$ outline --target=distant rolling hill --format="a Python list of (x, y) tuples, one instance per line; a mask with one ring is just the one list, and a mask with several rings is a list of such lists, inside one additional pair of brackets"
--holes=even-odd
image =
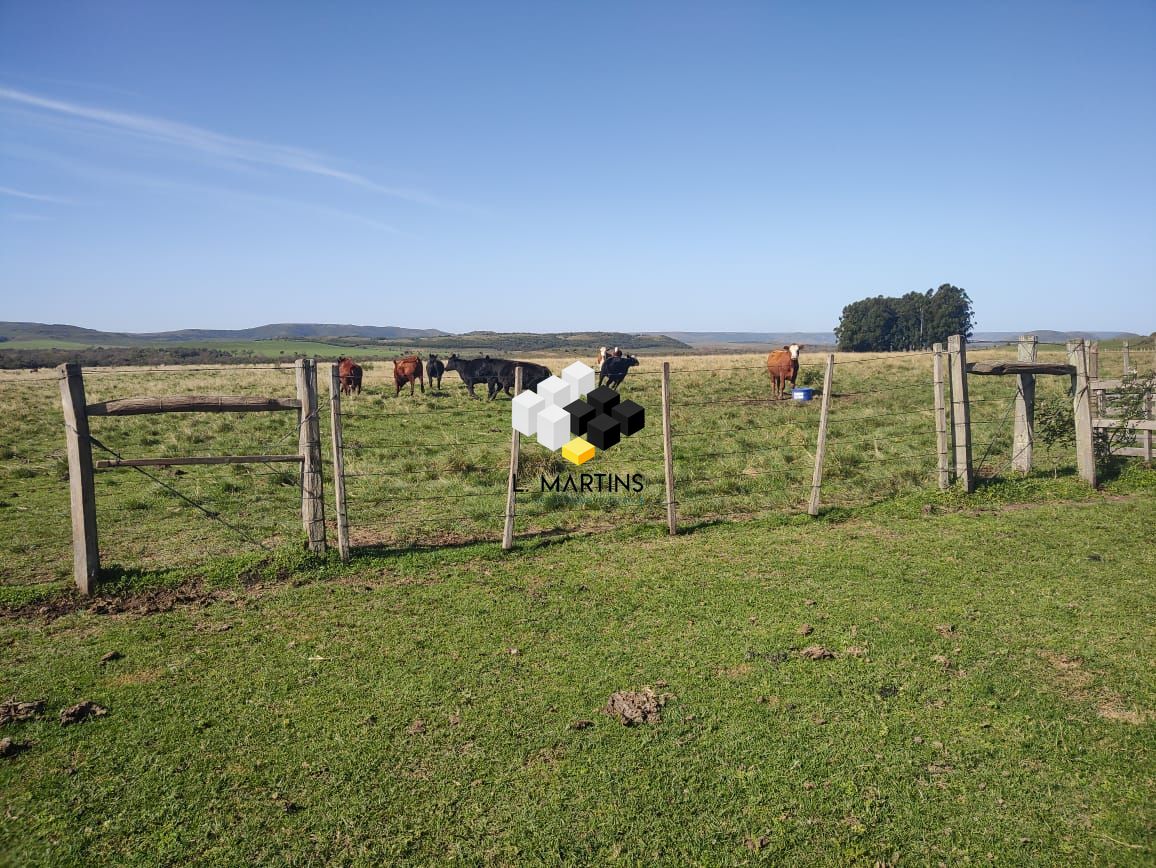
[(667, 331), (662, 334), (685, 343), (692, 347), (741, 347), (749, 344), (752, 349), (767, 346), (780, 346), (797, 343), (812, 347), (836, 345), (834, 332), (785, 332), (771, 333), (749, 332), (695, 332)]
[(252, 328), (235, 330), (193, 329), (147, 333), (111, 332), (89, 329), (71, 325), (18, 322), (0, 322), (0, 339), (8, 341), (55, 341), (96, 346), (131, 346), (182, 343), (263, 340), (312, 340), (362, 338), (374, 340), (405, 339), (442, 336), (448, 333), (435, 329), (416, 329), (388, 326), (366, 326), (347, 324), (314, 324), (292, 323), (270, 324)]
[[(305, 341), (336, 344), (340, 347), (370, 349), (380, 352), (423, 350), (508, 353), (546, 351), (587, 353), (601, 346), (619, 346), (628, 351), (661, 352), (760, 350), (795, 343), (814, 349), (836, 346), (834, 332), (702, 332), (680, 331), (634, 333), (612, 332), (512, 333), (481, 331), (454, 334), (440, 330), (346, 324), (278, 323), (243, 329), (191, 329), (146, 333), (100, 331), (72, 325), (0, 321), (0, 351), (45, 349), (201, 347), (260, 355), (315, 351), (306, 347), (227, 346), (250, 342)], [(1040, 330), (1033, 332), (977, 332), (973, 342), (1011, 342), (1022, 333), (1036, 334), (1043, 343), (1061, 343), (1074, 339), (1142, 341), (1144, 337), (1129, 332)]]

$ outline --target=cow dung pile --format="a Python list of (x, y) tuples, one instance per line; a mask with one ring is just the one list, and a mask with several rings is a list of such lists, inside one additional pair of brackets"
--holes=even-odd
[(662, 708), (669, 698), (669, 694), (656, 694), (652, 688), (646, 687), (639, 691), (617, 691), (611, 695), (603, 711), (607, 714), (616, 717), (624, 726), (632, 726), (640, 723), (647, 724), (659, 722)]
[(60, 712), (60, 725), (70, 725), (79, 723), (91, 717), (98, 717), (107, 715), (107, 709), (89, 700), (83, 700), (79, 703)]
[(18, 722), (32, 719), (43, 713), (45, 705), (44, 699), (23, 702), (13, 699), (0, 703), (0, 726), (12, 722)]

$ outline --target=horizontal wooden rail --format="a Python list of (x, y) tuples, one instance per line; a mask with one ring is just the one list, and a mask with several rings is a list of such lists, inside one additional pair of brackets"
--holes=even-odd
[(146, 397), (134, 397), (87, 405), (88, 416), (120, 416), (175, 412), (257, 412), (298, 410), (301, 405), (300, 400), (245, 396), (173, 396), (164, 398)]
[(97, 468), (161, 466), (238, 464), (253, 463), (300, 463), (305, 459), (300, 455), (243, 455), (239, 456), (214, 456), (100, 460), (95, 463)]
[(1124, 448), (1116, 448), (1112, 450), (1112, 455), (1123, 457), (1136, 457), (1143, 458), (1150, 461), (1152, 454), (1151, 450), (1140, 447), (1126, 447)]
[(1115, 390), (1123, 388), (1123, 381), (1120, 379), (1089, 379), (1089, 388), (1094, 391), (1105, 390)]
[(1008, 361), (1004, 362), (976, 362), (967, 364), (967, 372), (976, 375), (1008, 375), (1031, 374), (1074, 375), (1076, 371), (1073, 365), (1058, 363), (1048, 363)]
[(1132, 420), (1116, 419), (1094, 418), (1092, 424), (1094, 428), (1113, 428), (1126, 427), (1135, 430), (1152, 431), (1156, 431), (1156, 420)]

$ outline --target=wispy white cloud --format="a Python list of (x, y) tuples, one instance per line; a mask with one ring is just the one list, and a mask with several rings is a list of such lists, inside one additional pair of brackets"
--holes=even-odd
[(422, 190), (382, 185), (362, 175), (337, 168), (324, 156), (308, 150), (235, 137), (192, 125), (156, 117), (123, 112), (45, 97), (19, 90), (0, 86), (0, 100), (60, 117), (66, 117), (94, 124), (103, 129), (120, 133), (215, 157), (327, 178), (395, 198), (434, 207), (462, 207), (457, 204), (434, 196)]
[(7, 187), (0, 186), (0, 195), (2, 195), (29, 200), (36, 201), (59, 204), (70, 204), (70, 200), (55, 196), (31, 193)]
[(233, 203), (271, 207), (279, 211), (291, 209), (304, 213), (350, 221), (392, 234), (407, 236), (411, 235), (394, 226), (374, 218), (346, 210), (312, 202), (242, 190), (235, 187), (222, 187), (161, 177), (137, 171), (96, 166), (43, 151), (32, 151), (17, 147), (0, 145), (0, 154), (36, 162), (90, 183), (105, 186), (131, 186), (152, 192), (171, 192), (176, 194), (206, 197), (217, 203)]

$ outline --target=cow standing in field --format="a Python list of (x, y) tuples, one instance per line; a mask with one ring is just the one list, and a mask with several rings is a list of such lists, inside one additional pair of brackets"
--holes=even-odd
[(442, 385), (441, 382), (446, 368), (445, 363), (440, 360), (435, 354), (430, 354), (427, 363), (426, 370), (426, 374), (432, 390), (434, 387), (434, 381), (437, 381), (436, 388), (440, 393)]
[(514, 386), (515, 370), (520, 365), (523, 369), (522, 386), (523, 391), (533, 390), (544, 380), (551, 376), (551, 371), (547, 367), (533, 363), (521, 361), (509, 361), (501, 360), (502, 364), (495, 369), (495, 378), (488, 383), (491, 398), (495, 396), (499, 390), (504, 390), (508, 396), (513, 397), (512, 390)]
[(795, 386), (799, 367), (799, 355), (803, 345), (793, 344), (773, 351), (767, 357), (767, 367), (772, 383), (772, 390), (773, 398), (778, 399), (785, 397), (786, 383), (790, 382), (792, 389)]
[(622, 356), (619, 349), (618, 355), (608, 357), (601, 366), (599, 376), (599, 387), (603, 384), (604, 379), (609, 387), (616, 390), (625, 378), (630, 368), (639, 364), (638, 359), (631, 355)]
[(512, 395), (516, 366), (523, 366), (523, 390), (534, 389), (541, 381), (552, 375), (548, 368), (531, 363), (502, 359), (493, 359), (488, 356), (470, 360), (463, 359), (452, 353), (446, 364), (445, 371), (456, 371), (464, 382), (471, 397), (478, 398), (473, 388), (478, 384), (485, 383), (487, 387), (487, 400), (492, 400), (500, 390)]
[(340, 393), (349, 397), (355, 392), (360, 395), (362, 387), (363, 371), (362, 367), (346, 357), (338, 357)]
[(423, 365), (420, 356), (412, 355), (394, 361), (394, 377), (396, 389), (395, 398), (399, 396), (402, 387), (408, 382), (413, 396), (415, 382), (421, 385), (421, 389), (424, 395)]

